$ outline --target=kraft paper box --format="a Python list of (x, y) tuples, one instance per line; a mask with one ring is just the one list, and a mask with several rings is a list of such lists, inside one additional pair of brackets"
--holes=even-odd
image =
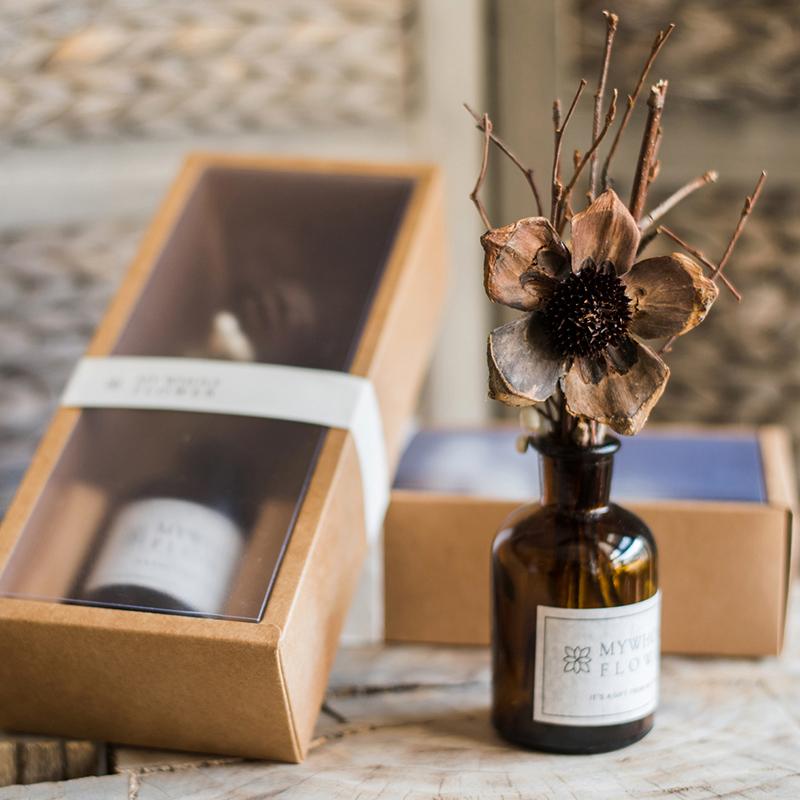
[[(672, 653), (755, 656), (777, 654), (782, 649), (790, 578), (794, 573), (792, 510), (795, 506), (795, 480), (788, 434), (780, 428), (767, 427), (756, 430), (654, 429), (624, 441), (616, 459), (611, 498), (638, 514), (651, 528), (657, 541), (662, 602), (662, 650)], [(385, 527), (385, 593), (386, 637), (390, 641), (485, 645), (490, 639), (490, 550), (493, 537), (507, 515), (522, 503), (538, 498), (538, 457), (532, 451), (520, 456), (513, 445), (519, 429), (498, 428), (467, 431), (423, 431), (411, 442), (401, 462)]]
[[(292, 761), (302, 760), (313, 732), (334, 654), (367, 548), (360, 452), (350, 431), (299, 421), (187, 411), (61, 407), (46, 434), (0, 530), (0, 728), (147, 746)], [(203, 357), (206, 370), (252, 366), (213, 360), (220, 311), (234, 312), (258, 362), (364, 376), (349, 382), (374, 389), (384, 432), (371, 442), (384, 448), (389, 473), (396, 467), (402, 433), (414, 409), (444, 301), (446, 264), (439, 176), (430, 166), (345, 164), (198, 154), (189, 158), (164, 203), (87, 353), (95, 364), (104, 356), (186, 361)], [(219, 600), (177, 601), (199, 589), (189, 578), (205, 568), (209, 585), (221, 582), (222, 562), (196, 564), (198, 529), (169, 527), (153, 545), (170, 547), (175, 585), (144, 606), (141, 600), (104, 602), (85, 588), (104, 562), (98, 555), (134, 497), (188, 497), (158, 488), (169, 483), (200, 496), (216, 469), (229, 463), (236, 476), (222, 500), (235, 502), (249, 525), (226, 535), (241, 548), (237, 559), (225, 561), (228, 578)], [(143, 372), (136, 391), (205, 397), (225, 389), (224, 380), (157, 379)], [(325, 405), (323, 398), (297, 397), (298, 404)], [(211, 453), (210, 461), (191, 461), (197, 452)], [(242, 350), (241, 336), (233, 330), (234, 349)], [(151, 556), (164, 573), (163, 554)], [(116, 389), (115, 377), (103, 389)]]

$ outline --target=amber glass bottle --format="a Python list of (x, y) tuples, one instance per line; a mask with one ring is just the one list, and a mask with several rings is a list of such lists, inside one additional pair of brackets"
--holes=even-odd
[(651, 729), (658, 692), (659, 642), (659, 604), (656, 548), (651, 532), (637, 516), (609, 502), (613, 460), (620, 443), (612, 438), (597, 446), (564, 445), (546, 438), (532, 441), (541, 456), (541, 504), (526, 505), (512, 514), (494, 540), (492, 557), (493, 627), (493, 723), (502, 736), (515, 743), (537, 749), (568, 753), (593, 753), (619, 748), (638, 740)]

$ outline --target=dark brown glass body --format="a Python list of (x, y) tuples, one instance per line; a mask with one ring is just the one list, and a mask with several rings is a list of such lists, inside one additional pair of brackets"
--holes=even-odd
[(620, 606), (646, 600), (657, 592), (657, 552), (651, 532), (637, 516), (609, 502), (613, 459), (620, 442), (612, 439), (592, 448), (566, 447), (544, 440), (533, 441), (541, 456), (542, 503), (524, 506), (512, 514), (494, 540), (492, 558), (493, 625), (492, 636), (493, 674), (493, 724), (504, 738), (526, 747), (565, 753), (593, 753), (620, 748), (643, 737), (653, 726), (653, 715), (627, 723), (589, 727), (547, 724), (533, 720), (533, 695), (537, 609), (539, 605), (568, 608), (596, 608)]

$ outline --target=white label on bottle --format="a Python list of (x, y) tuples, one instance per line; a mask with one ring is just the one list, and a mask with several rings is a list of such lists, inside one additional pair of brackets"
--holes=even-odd
[(110, 527), (100, 556), (84, 585), (87, 591), (116, 586), (131, 585), (163, 593), (177, 600), (186, 609), (213, 615), (222, 611), (233, 572), (238, 564), (243, 542), (241, 533), (233, 521), (222, 513), (198, 503), (172, 498), (151, 498), (132, 502), (117, 514)]
[(611, 608), (589, 609), (569, 609), (545, 606), (538, 606), (533, 701), (533, 717), (535, 721), (561, 725), (582, 726), (612, 725), (641, 719), (656, 709), (658, 699), (660, 642), (660, 592), (642, 602)]

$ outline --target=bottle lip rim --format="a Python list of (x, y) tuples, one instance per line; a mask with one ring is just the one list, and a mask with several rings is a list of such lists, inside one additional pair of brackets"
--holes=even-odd
[(584, 446), (576, 444), (566, 444), (548, 436), (533, 436), (529, 437), (532, 446), (542, 455), (553, 457), (574, 459), (612, 455), (618, 451), (621, 445), (621, 440), (608, 434), (604, 441), (598, 444)]

